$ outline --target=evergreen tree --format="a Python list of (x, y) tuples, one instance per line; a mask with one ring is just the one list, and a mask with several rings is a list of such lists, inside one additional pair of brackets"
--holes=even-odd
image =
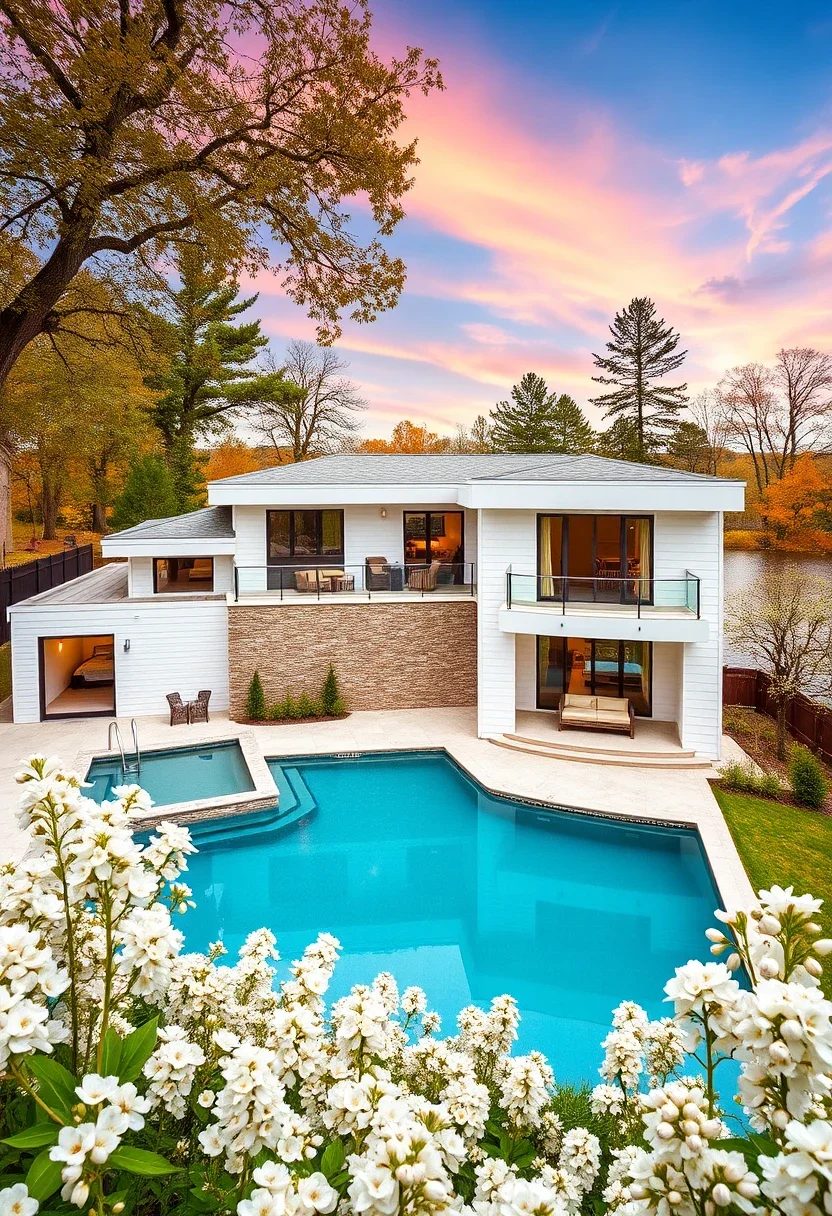
[(559, 451), (556, 429), (557, 419), (555, 394), (550, 392), (544, 379), (535, 373), (527, 372), (511, 391), (512, 402), (500, 401), (490, 413), (491, 425), (490, 441), (494, 452), (504, 452), (541, 453)]
[(613, 339), (606, 344), (608, 355), (593, 355), (595, 365), (603, 373), (592, 378), (597, 383), (616, 386), (613, 390), (593, 399), (593, 403), (603, 407), (607, 418), (629, 417), (635, 424), (637, 460), (647, 461), (677, 423), (677, 414), (686, 401), (687, 384), (669, 386), (653, 382), (680, 368), (687, 351), (676, 352), (680, 336), (656, 316), (655, 305), (648, 297), (633, 298), (625, 309), (617, 314), (610, 330)]
[(199, 461), (193, 449), (197, 439), (215, 436), (228, 427), (230, 412), (256, 406), (287, 391), (296, 392), (279, 371), (263, 373), (253, 364), (269, 340), (261, 333), (259, 320), (238, 323), (236, 319), (256, 302), (257, 296), (238, 300), (238, 285), (208, 265), (202, 251), (187, 245), (178, 256), (179, 289), (170, 291), (166, 313), (151, 320), (159, 346), (167, 356), (166, 367), (148, 377), (146, 385), (160, 394), (149, 411), (161, 434), (167, 460), (175, 480), (181, 510), (191, 509), (199, 483)]
[(264, 721), (268, 715), (265, 695), (259, 671), (255, 670), (249, 685), (246, 704), (246, 717), (253, 721)]
[(114, 502), (111, 523), (114, 529), (118, 531), (150, 519), (166, 518), (181, 513), (176, 487), (170, 470), (165, 462), (157, 456), (147, 455), (131, 464), (123, 489)]
[(321, 704), (325, 715), (338, 715), (345, 712), (345, 705), (340, 693), (339, 682), (333, 665), (330, 663), (329, 670), (322, 687)]
[(594, 451), (596, 436), (586, 416), (572, 397), (566, 394), (561, 394), (554, 403), (553, 416), (553, 433), (555, 445), (551, 450), (563, 453), (578, 454)]
[(596, 450), (598, 454), (608, 458), (633, 461), (639, 461), (638, 435), (634, 421), (630, 418), (619, 416), (606, 431), (600, 432), (597, 438)]
[(711, 455), (711, 446), (706, 432), (702, 426), (692, 420), (686, 420), (679, 423), (672, 434), (667, 450), (672, 462), (679, 467), (694, 473), (707, 473), (710, 467)]

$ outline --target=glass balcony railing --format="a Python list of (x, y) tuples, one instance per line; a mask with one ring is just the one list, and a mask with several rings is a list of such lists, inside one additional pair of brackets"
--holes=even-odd
[(639, 617), (671, 610), (700, 617), (700, 579), (688, 571), (680, 578), (644, 578), (636, 576), (620, 577), (604, 575), (595, 577), (528, 574), (509, 570), (506, 574), (506, 603), (508, 607), (541, 606), (563, 615), (588, 610), (608, 609), (614, 613), (625, 612)]
[(298, 599), (369, 598), (399, 594), (410, 597), (444, 593), (473, 596), (476, 592), (474, 563), (453, 563), (438, 561), (415, 563), (390, 563), (381, 558), (372, 559), (360, 564), (348, 564), (322, 559), (315, 565), (296, 563), (288, 565), (247, 566), (234, 565), (234, 597), (257, 596)]

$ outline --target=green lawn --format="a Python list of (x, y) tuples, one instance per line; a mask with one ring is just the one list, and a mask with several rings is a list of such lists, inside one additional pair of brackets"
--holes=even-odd
[(0, 701), (4, 700), (11, 695), (12, 690), (11, 681), (11, 647), (10, 642), (0, 646)]
[[(797, 894), (809, 893), (826, 901), (818, 919), (823, 926), (823, 937), (832, 937), (832, 816), (713, 787), (713, 791), (721, 807), (752, 885), (757, 890), (776, 884), (783, 886), (793, 885)], [(832, 955), (824, 961), (823, 987), (827, 996), (832, 997)]]

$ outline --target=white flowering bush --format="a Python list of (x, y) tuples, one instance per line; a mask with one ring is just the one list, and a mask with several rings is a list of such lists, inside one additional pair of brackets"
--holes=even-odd
[[(141, 788), (126, 785), (100, 806), (85, 797), (81, 780), (52, 759), (36, 756), (20, 772), (22, 815), (34, 845), (22, 863), (0, 867), (0, 1216), (83, 1210), (93, 1216), (229, 1213), (238, 1216), (422, 1216), (453, 1210), (465, 1216), (561, 1216), (620, 1209), (633, 1216), (782, 1212), (784, 1216), (832, 1216), (832, 1008), (818, 989), (819, 957), (829, 950), (812, 919), (820, 902), (773, 888), (752, 913), (721, 914), (723, 929), (709, 931), (713, 951), (729, 961), (685, 964), (666, 987), (674, 1015), (653, 1022), (632, 1002), (619, 1006), (603, 1048), (602, 1081), (590, 1095), (558, 1086), (542, 1054), (513, 1055), (519, 1012), (509, 995), (461, 1012), (453, 1036), (441, 1039), (439, 1020), (419, 988), (399, 989), (389, 973), (327, 1006), (325, 998), (341, 947), (322, 933), (278, 983), (276, 939), (264, 928), (251, 933), (232, 965), (218, 943), (203, 954), (183, 953), (183, 936), (173, 921), (193, 904), (182, 876), (194, 847), (186, 828), (163, 822), (142, 847), (130, 833), (131, 818), (151, 804)], [(739, 1089), (748, 1134), (733, 1126), (717, 1095), (717, 1070), (727, 1057), (740, 1061)]]

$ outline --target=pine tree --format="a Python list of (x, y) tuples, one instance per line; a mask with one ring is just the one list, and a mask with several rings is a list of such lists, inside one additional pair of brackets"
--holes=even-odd
[(549, 390), (544, 378), (528, 371), (511, 390), (512, 402), (500, 401), (490, 413), (492, 422), (490, 439), (494, 452), (546, 453), (560, 450), (556, 433), (556, 395)]
[(613, 339), (606, 344), (608, 356), (594, 355), (594, 362), (602, 374), (592, 378), (597, 383), (617, 386), (614, 390), (593, 399), (593, 403), (603, 407), (607, 418), (627, 417), (635, 423), (636, 459), (645, 462), (661, 444), (667, 433), (677, 425), (679, 411), (687, 400), (687, 384), (668, 386), (653, 382), (681, 367), (687, 351), (676, 352), (680, 336), (656, 316), (655, 305), (648, 297), (633, 299), (625, 309), (617, 314), (610, 330)]
[(596, 436), (586, 416), (572, 397), (566, 394), (561, 394), (554, 403), (553, 416), (553, 432), (556, 445), (551, 450), (563, 453), (578, 454), (594, 451)]
[(121, 530), (150, 519), (166, 518), (181, 513), (178, 496), (172, 475), (166, 463), (159, 456), (147, 455), (134, 462), (130, 467), (122, 490), (114, 502), (111, 523), (114, 530)]
[(182, 511), (191, 509), (200, 482), (198, 457), (194, 451), (195, 440), (218, 435), (228, 427), (230, 413), (279, 397), (282, 391), (296, 392), (279, 371), (262, 372), (253, 363), (269, 341), (261, 332), (259, 320), (236, 323), (236, 318), (256, 302), (257, 295), (238, 300), (238, 285), (208, 265), (201, 251), (188, 245), (179, 255), (180, 288), (171, 291), (165, 315), (150, 319), (159, 347), (168, 356), (165, 368), (147, 377), (146, 384), (160, 394), (150, 410), (151, 419), (160, 430), (168, 463), (173, 472)]
[(341, 697), (337, 675), (331, 663), (323, 685), (321, 699), (322, 708), (325, 715), (337, 715), (345, 712), (345, 705)]
[(246, 717), (253, 721), (264, 721), (267, 717), (267, 705), (263, 687), (258, 670), (255, 670), (249, 685), (246, 704)]
[(636, 426), (633, 420), (623, 416), (619, 416), (606, 431), (600, 432), (597, 438), (596, 450), (599, 455), (608, 458), (632, 461), (639, 461), (638, 439)]

